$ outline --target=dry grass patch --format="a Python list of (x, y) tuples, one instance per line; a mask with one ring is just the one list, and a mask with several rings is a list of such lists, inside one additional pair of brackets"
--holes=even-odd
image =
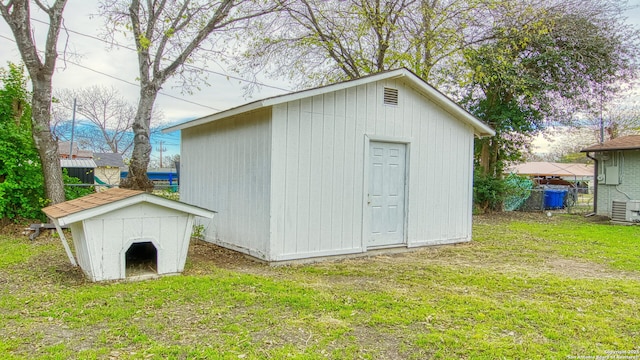
[(568, 216), (545, 217), (538, 214), (510, 214), (476, 218), (473, 243), (427, 248), (407, 253), (330, 261), (314, 264), (271, 267), (229, 250), (198, 241), (192, 241), (184, 275), (143, 282), (90, 283), (69, 264), (57, 238), (45, 236), (32, 243), (16, 235), (0, 236), (0, 255), (5, 264), (0, 269), (0, 358), (184, 358), (257, 359), (280, 358), (322, 359), (525, 358), (565, 358), (569, 356), (604, 356), (609, 351), (634, 350), (640, 337), (640, 265), (631, 261), (639, 244), (638, 228), (620, 228)]

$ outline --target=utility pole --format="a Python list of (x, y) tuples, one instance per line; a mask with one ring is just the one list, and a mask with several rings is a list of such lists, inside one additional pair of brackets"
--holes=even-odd
[(163, 147), (163, 143), (164, 143), (161, 139), (159, 142), (159, 150), (158, 148), (160, 159), (160, 168), (163, 168), (163, 151), (166, 151), (167, 149)]
[(600, 110), (600, 143), (601, 145), (604, 141), (604, 128), (603, 109), (603, 94), (602, 85), (601, 83)]
[(74, 98), (73, 103), (72, 118), (71, 137), (70, 142), (69, 159), (73, 159), (73, 150), (74, 130), (75, 126), (76, 108), (76, 98)]

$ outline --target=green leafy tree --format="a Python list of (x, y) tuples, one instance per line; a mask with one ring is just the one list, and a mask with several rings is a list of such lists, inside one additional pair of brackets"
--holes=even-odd
[(39, 158), (31, 134), (31, 108), (29, 102), (29, 95), (26, 89), (26, 78), (21, 67), (10, 63), (7, 69), (0, 69), (0, 81), (2, 85), (0, 92), (0, 217), (9, 219), (24, 218), (42, 218), (40, 210), (46, 203), (44, 190), (42, 185), (44, 181)]
[(475, 114), (496, 129), (496, 136), (477, 141), (476, 148), (477, 165), (483, 175), (497, 178), (501, 177), (507, 162), (521, 159), (524, 147), (530, 143), (531, 136), (551, 122), (567, 122), (577, 110), (587, 110), (601, 98), (616, 93), (616, 83), (635, 77), (637, 68), (636, 57), (640, 53), (638, 43), (638, 31), (621, 27), (620, 9), (608, 7), (608, 1), (592, 2), (590, 7), (578, 10), (567, 4), (546, 6), (538, 4), (506, 3), (493, 30), (494, 40), (466, 50), (464, 61), (470, 77), (465, 105)]
[[(67, 0), (55, 0), (51, 6), (40, 0), (0, 0), (0, 14), (11, 30), (26, 68), (29, 73), (33, 91), (31, 95), (32, 123), (32, 134), (42, 165), (44, 187), (47, 199), (54, 204), (65, 200), (64, 188), (57, 143), (51, 133), (51, 121), (52, 79), (58, 55), (56, 47), (63, 20), (62, 14)], [(47, 15), (49, 25), (46, 34), (46, 41), (42, 42), (37, 41), (32, 26), (32, 16), (31, 9), (32, 1), (40, 11)], [(44, 43), (44, 47), (39, 50), (38, 45)]]
[[(469, 79), (464, 103), (469, 110), (497, 130), (495, 137), (476, 140), (476, 179), (496, 179), (496, 181), (481, 181), (484, 190), (500, 199), (501, 181), (507, 163), (521, 159), (533, 136), (550, 123), (571, 124), (572, 114), (580, 111), (588, 112), (590, 108), (619, 91), (617, 84), (636, 77), (639, 49), (638, 30), (622, 26), (622, 8), (608, 1), (591, 2), (571, 1), (566, 3), (508, 2), (496, 10), (493, 40), (466, 49), (464, 53), (464, 67), (468, 69)], [(495, 211), (501, 209), (501, 201), (487, 203)]]
[[(0, 69), (0, 135), (0, 218), (6, 218), (11, 220), (28, 219), (37, 219), (44, 220), (44, 216), (40, 209), (49, 203), (45, 197), (44, 180), (40, 158), (32, 136), (30, 96), (26, 89), (26, 78), (23, 68), (14, 64), (9, 64), (7, 69)], [(92, 193), (93, 189), (81, 187), (65, 187), (65, 198), (69, 200)], [(64, 184), (77, 184), (81, 182), (76, 178), (70, 177), (65, 173), (63, 177)]]

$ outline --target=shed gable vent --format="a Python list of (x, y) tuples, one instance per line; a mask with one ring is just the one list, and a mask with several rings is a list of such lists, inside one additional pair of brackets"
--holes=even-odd
[(391, 88), (385, 87), (384, 90), (384, 104), (387, 105), (392, 105), (397, 106), (398, 104), (398, 89)]

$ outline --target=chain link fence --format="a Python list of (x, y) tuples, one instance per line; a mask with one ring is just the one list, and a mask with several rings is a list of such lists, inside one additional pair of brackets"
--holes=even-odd
[(544, 186), (528, 188), (519, 188), (505, 203), (505, 211), (523, 211), (527, 212), (544, 211), (564, 212), (574, 214), (587, 214), (593, 212), (593, 191), (587, 186), (545, 185)]

